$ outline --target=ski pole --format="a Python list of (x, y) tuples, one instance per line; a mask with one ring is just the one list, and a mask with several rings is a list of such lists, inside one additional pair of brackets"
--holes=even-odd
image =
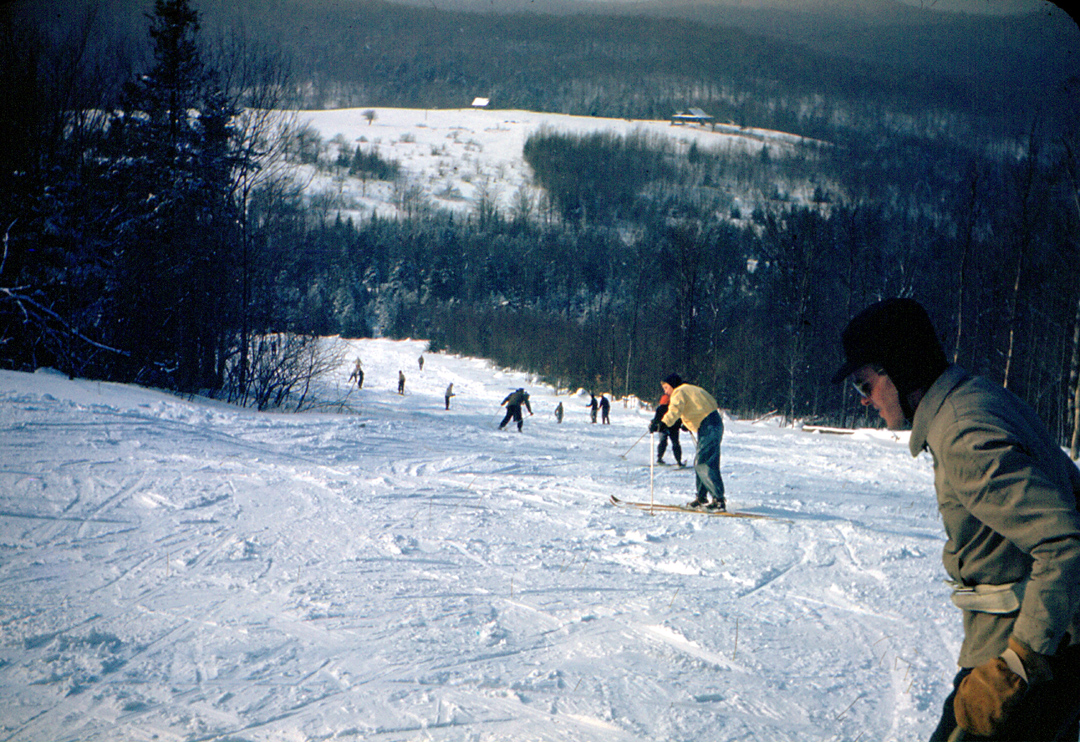
[(646, 431), (646, 433), (643, 433), (627, 451), (620, 455), (620, 459), (621, 458), (625, 459), (630, 452), (646, 435), (650, 435), (650, 431)]
[(650, 451), (649, 455), (650, 461), (650, 508), (652, 508), (654, 504), (654, 458), (653, 453), (654, 435), (650, 430)]

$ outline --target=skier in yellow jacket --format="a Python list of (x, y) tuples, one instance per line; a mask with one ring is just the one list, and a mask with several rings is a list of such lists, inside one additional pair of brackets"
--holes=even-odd
[(723, 424), (716, 399), (702, 388), (684, 383), (679, 374), (670, 374), (661, 382), (661, 386), (669, 398), (668, 410), (661, 419), (650, 424), (650, 432), (656, 432), (661, 424), (671, 427), (680, 419), (686, 428), (697, 435), (697, 447), (694, 463), (697, 496), (687, 506), (695, 508), (702, 507), (722, 511), (726, 510), (724, 487), (720, 472), (720, 452), (723, 433)]

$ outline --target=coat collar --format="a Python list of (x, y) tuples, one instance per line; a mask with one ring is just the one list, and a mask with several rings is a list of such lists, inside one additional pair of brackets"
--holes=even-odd
[(953, 364), (948, 367), (934, 382), (920, 401), (915, 412), (909, 444), (911, 454), (915, 458), (926, 448), (930, 425), (948, 396), (959, 384), (969, 377), (968, 372), (958, 365)]

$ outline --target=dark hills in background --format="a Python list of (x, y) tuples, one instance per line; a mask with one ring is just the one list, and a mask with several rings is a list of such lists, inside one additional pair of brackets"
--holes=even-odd
[[(1042, 11), (1026, 15), (998, 16), (939, 12), (888, 0), (820, 0), (762, 4), (716, 1), (610, 3), (564, 0), (414, 0), (392, 4), (375, 0), (204, 0), (196, 4), (203, 16), (203, 36), (210, 38), (227, 28), (288, 52), (297, 86), (297, 105), (312, 108), (356, 106), (465, 107), (476, 96), (490, 97), (493, 107), (634, 118), (664, 118), (680, 107), (701, 106), (723, 121), (794, 130), (810, 136), (824, 136), (838, 122), (873, 129), (866, 116), (925, 116), (928, 110), (978, 118), (991, 135), (1021, 136), (1035, 116), (1051, 120), (1064, 102), (1064, 82), (1080, 75), (1080, 30), (1069, 14), (1047, 3)], [(101, 0), (97, 22), (132, 49), (145, 48), (145, 17), (152, 0)], [(19, 4), (62, 22), (81, 15), (82, 0), (37, 1)]]
[[(782, 43), (786, 57), (803, 56), (800, 64), (826, 72), (819, 80), (827, 88), (835, 83), (829, 72), (841, 66), (827, 58), (852, 60), (866, 65), (845, 70), (865, 83), (895, 81), (918, 95), (920, 86), (967, 89), (989, 109), (998, 101), (1019, 105), (1036, 105), (1050, 91), (1059, 91), (1062, 82), (1080, 73), (1080, 31), (1074, 18), (1053, 3), (1043, 3), (1039, 12), (1020, 15), (996, 15), (939, 11), (932, 0), (919, 7), (894, 0), (815, 0), (746, 2), (739, 0), (643, 0), (639, 2), (588, 2), (565, 0), (412, 0), (416, 6), (430, 8), (436, 4), (443, 10), (498, 11), (507, 14), (549, 12), (565, 17), (587, 15), (675, 19), (709, 27), (704, 43), (723, 44), (734, 28), (748, 35)], [(746, 62), (770, 68), (780, 80), (793, 72), (775, 57), (775, 46), (767, 43)], [(679, 51), (688, 58), (703, 53), (701, 34), (689, 30)], [(972, 9), (987, 8), (1004, 3), (970, 1)], [(637, 40), (633, 36), (623, 39), (627, 45)]]

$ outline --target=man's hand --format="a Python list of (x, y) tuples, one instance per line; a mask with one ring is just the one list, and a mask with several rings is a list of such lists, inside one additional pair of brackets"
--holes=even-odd
[(1009, 648), (1020, 660), (1027, 679), (1010, 669), (1005, 658), (997, 657), (977, 667), (961, 682), (954, 700), (954, 711), (958, 725), (966, 731), (979, 736), (995, 736), (1003, 730), (1011, 713), (1021, 701), (1028, 689), (1029, 684), (1052, 679), (1047, 658), (1035, 652), (1022, 642), (1010, 637)]
[(980, 736), (994, 736), (1002, 730), (1010, 713), (1019, 703), (1027, 688), (1027, 683), (1018, 675), (1009, 669), (1004, 659), (997, 657), (980, 665), (961, 681), (954, 700), (954, 710), (957, 723), (965, 731)]

